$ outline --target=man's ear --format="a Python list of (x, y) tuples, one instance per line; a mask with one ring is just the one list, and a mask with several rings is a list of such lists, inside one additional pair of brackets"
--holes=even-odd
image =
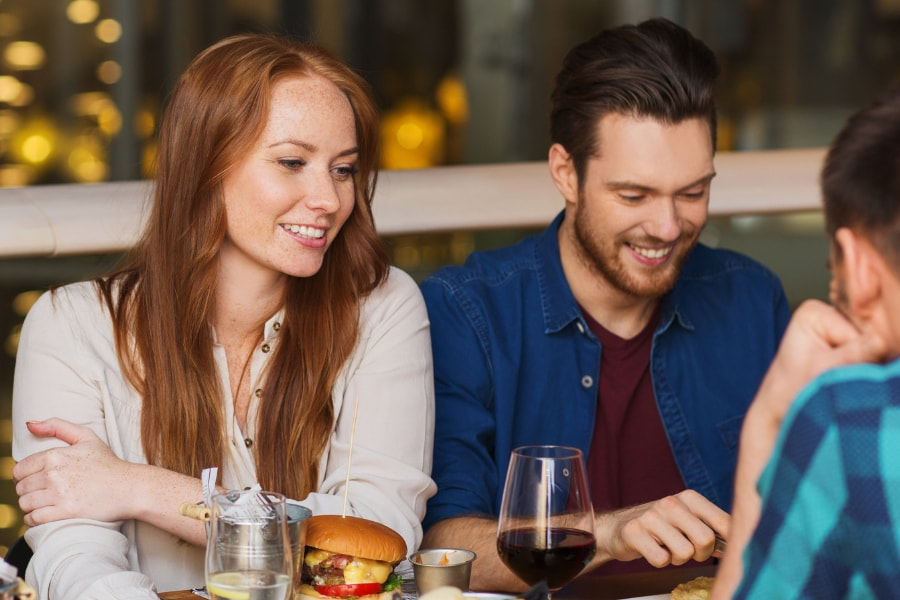
[(549, 151), (548, 161), (550, 173), (555, 185), (567, 202), (573, 204), (577, 203), (578, 197), (578, 179), (573, 160), (571, 156), (562, 145), (554, 142)]
[(835, 242), (840, 245), (842, 255), (841, 268), (843, 272), (845, 289), (850, 310), (855, 314), (865, 318), (871, 316), (882, 296), (882, 280), (885, 263), (880, 253), (865, 236), (847, 228), (840, 228), (835, 233)]

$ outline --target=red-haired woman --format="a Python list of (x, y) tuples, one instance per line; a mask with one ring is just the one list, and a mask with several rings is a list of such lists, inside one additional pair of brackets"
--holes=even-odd
[(203, 524), (177, 514), (181, 502), (201, 500), (201, 469), (218, 465), (221, 487), (233, 489), (255, 484), (300, 500), (315, 513), (342, 513), (352, 423), (356, 417), (348, 495), (348, 512), (387, 524), (404, 536), (410, 549), (419, 545), (425, 502), (435, 491), (430, 475), (433, 428), (433, 380), (427, 311), (411, 277), (392, 267), (374, 227), (371, 206), (376, 171), (378, 115), (368, 86), (346, 66), (320, 48), (273, 36), (245, 35), (225, 39), (199, 54), (179, 80), (165, 114), (160, 134), (155, 198), (144, 235), (116, 272), (96, 280), (64, 286), (42, 296), (25, 320), (18, 351), (13, 398), (15, 478), (34, 556), (27, 573), (42, 598), (156, 598), (153, 587), (160, 591), (203, 585)]

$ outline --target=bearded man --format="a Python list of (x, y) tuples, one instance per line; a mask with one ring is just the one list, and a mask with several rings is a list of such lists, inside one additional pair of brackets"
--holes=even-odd
[(661, 18), (605, 31), (568, 52), (552, 96), (550, 174), (565, 201), (565, 209), (544, 232), (507, 248), (471, 255), (463, 267), (445, 267), (422, 283), (432, 329), (437, 407), (433, 474), (439, 491), (428, 503), (423, 547), (461, 547), (476, 550), (471, 588), (519, 590), (526, 586), (499, 561), (495, 547), (496, 521), (511, 450), (522, 445), (551, 444), (579, 447), (585, 455), (596, 518), (597, 553), (589, 567), (611, 572), (690, 564), (712, 557), (717, 536), (727, 538), (739, 430), (746, 410), (776, 350), (791, 313), (778, 277), (747, 257), (697, 243), (707, 219), (716, 137), (714, 86), (719, 67), (711, 50), (681, 27)]

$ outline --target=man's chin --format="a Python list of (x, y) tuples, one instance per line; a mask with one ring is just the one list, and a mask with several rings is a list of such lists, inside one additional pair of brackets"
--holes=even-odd
[(624, 278), (620, 278), (619, 281), (614, 282), (615, 286), (623, 292), (636, 298), (649, 299), (655, 299), (664, 295), (673, 289), (678, 278), (679, 271), (676, 267), (669, 266), (664, 273), (655, 272), (652, 274), (642, 273), (638, 276), (631, 276)]

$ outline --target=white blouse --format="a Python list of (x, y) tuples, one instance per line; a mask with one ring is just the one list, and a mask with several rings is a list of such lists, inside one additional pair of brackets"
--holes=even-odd
[[(389, 278), (366, 299), (362, 307), (358, 342), (343, 368), (331, 393), (336, 419), (320, 464), (318, 490), (300, 502), (316, 514), (340, 514), (343, 510), (350, 436), (354, 414), (357, 410), (346, 512), (385, 523), (403, 536), (411, 553), (422, 540), (421, 522), (427, 501), (436, 491), (431, 475), (434, 417), (433, 370), (428, 319), (424, 302), (416, 284), (406, 273), (392, 267)], [(57, 417), (89, 427), (123, 460), (146, 464), (140, 437), (141, 396), (125, 381), (117, 358), (110, 315), (91, 283), (82, 281), (43, 295), (28, 313), (20, 336), (13, 391), (13, 455), (16, 460), (61, 444), (58, 440), (36, 438), (25, 428), (26, 421)], [(26, 576), (42, 599), (93, 598), (157, 598), (155, 591), (167, 591), (204, 585), (203, 551), (147, 523), (134, 520), (109, 523), (74, 518), (28, 529), (26, 539), (35, 552)], [(263, 385), (259, 378), (277, 342), (282, 315), (277, 314), (265, 324), (264, 342), (254, 352), (250, 366), (251, 400), (245, 432), (241, 432), (234, 415), (224, 348), (215, 343), (214, 354), (222, 382), (229, 443), (219, 468), (225, 487), (234, 489), (256, 484), (256, 468), (245, 438), (253, 439), (260, 413), (254, 390)], [(309, 342), (327, 345), (327, 339)]]

